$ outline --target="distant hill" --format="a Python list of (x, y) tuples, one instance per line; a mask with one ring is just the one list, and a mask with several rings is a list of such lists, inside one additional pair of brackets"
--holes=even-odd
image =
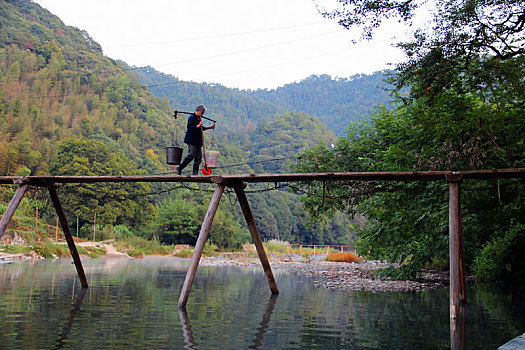
[(186, 111), (193, 111), (197, 104), (201, 103), (209, 107), (206, 116), (219, 121), (220, 128), (218, 130), (219, 135), (227, 138), (229, 134), (231, 139), (239, 139), (239, 135), (245, 135), (255, 129), (258, 122), (265, 118), (269, 118), (278, 113), (284, 113), (285, 109), (271, 102), (265, 100), (257, 96), (253, 96), (241, 90), (228, 88), (218, 84), (198, 83), (180, 80), (174, 76), (165, 74), (150, 67), (134, 69), (130, 67), (142, 83), (148, 86), (150, 90), (158, 97), (166, 97), (174, 109)]
[(327, 124), (328, 128), (338, 135), (343, 135), (349, 122), (358, 122), (367, 119), (371, 110), (380, 104), (388, 106), (390, 104), (389, 85), (385, 82), (386, 72), (377, 72), (371, 75), (360, 74), (347, 78), (340, 78), (334, 79), (327, 75), (313, 75), (299, 82), (290, 84), (271, 90), (264, 89), (248, 90), (230, 89), (218, 84), (197, 83), (180, 80), (176, 77), (159, 72), (152, 67), (133, 69), (142, 83), (149, 86), (151, 91), (159, 97), (167, 97), (174, 108), (193, 108), (194, 101), (198, 100), (210, 106), (210, 115), (216, 115), (228, 129), (242, 134), (253, 130), (258, 122), (264, 118), (268, 119), (276, 113), (281, 113), (298, 111), (317, 117)]
[(273, 90), (263, 90), (249, 91), (248, 95), (273, 103), (288, 111), (300, 111), (316, 117), (326, 123), (328, 127), (338, 135), (343, 135), (349, 122), (357, 122), (368, 119), (370, 111), (379, 104), (390, 105), (390, 96), (386, 89), (390, 86), (384, 82), (386, 72), (376, 72), (371, 75), (360, 74), (347, 78), (340, 78), (334, 79), (327, 75), (313, 75), (297, 83), (292, 83)]

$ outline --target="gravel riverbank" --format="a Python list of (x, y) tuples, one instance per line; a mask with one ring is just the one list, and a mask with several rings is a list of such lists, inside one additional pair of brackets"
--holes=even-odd
[[(436, 271), (422, 271), (418, 279), (413, 281), (407, 280), (393, 280), (389, 278), (376, 276), (379, 271), (392, 265), (377, 261), (366, 261), (362, 263), (340, 263), (324, 261), (324, 255), (318, 255), (308, 260), (295, 256), (270, 256), (270, 265), (274, 271), (285, 269), (291, 272), (306, 276), (312, 279), (312, 283), (317, 287), (322, 287), (336, 290), (347, 290), (381, 292), (400, 291), (413, 291), (437, 289), (446, 287), (449, 281), (448, 272)], [(202, 257), (200, 266), (229, 266), (246, 267), (261, 266), (259, 258), (233, 257)]]

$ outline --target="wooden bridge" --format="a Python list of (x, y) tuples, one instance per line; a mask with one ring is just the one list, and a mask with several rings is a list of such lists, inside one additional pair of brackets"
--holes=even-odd
[[(460, 195), (462, 180), (513, 178), (525, 178), (525, 168), (505, 169), (462, 171), (458, 172), (446, 171), (411, 172), (368, 172), (322, 173), (266, 174), (256, 174), (209, 176), (152, 175), (134, 176), (40, 176), (18, 177), (0, 177), (0, 184), (13, 184), (19, 186), (0, 221), (0, 239), (4, 233), (17, 207), (30, 186), (47, 187), (69, 247), (82, 287), (88, 286), (83, 267), (72, 236), (58, 193), (59, 184), (81, 183), (134, 182), (181, 182), (209, 183), (217, 185), (203, 222), (178, 303), (179, 308), (185, 308), (193, 282), (212, 223), (222, 195), (227, 187), (234, 189), (250, 231), (272, 294), (278, 294), (279, 292), (250, 207), (244, 190), (248, 183), (276, 182), (343, 181), (444, 181), (449, 184), (449, 236), (450, 284), (450, 320), (460, 317), (460, 305), (466, 302), (465, 271)], [(457, 331), (451, 325), (451, 333)]]

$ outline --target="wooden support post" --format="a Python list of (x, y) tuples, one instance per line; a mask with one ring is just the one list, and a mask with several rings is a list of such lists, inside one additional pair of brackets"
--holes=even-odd
[(2, 218), (0, 221), (0, 238), (2, 237), (9, 224), (11, 219), (14, 214), (24, 195), (28, 189), (29, 185), (27, 184), (23, 184), (18, 187), (8, 206), (3, 214)]
[(178, 308), (185, 308), (187, 301), (203, 251), (205, 243), (208, 237), (212, 222), (218, 207), (220, 200), (225, 188), (225, 184), (219, 184), (215, 190), (201, 228), (190, 263), (179, 299), (178, 304)]
[(461, 185), (462, 176), (448, 176), (447, 180), (449, 184), (449, 246), (450, 274), (450, 318), (456, 318), (459, 316), (460, 304), (466, 302), (465, 268), (464, 259), (463, 234), (460, 197)]
[(80, 257), (76, 248), (70, 229), (68, 225), (66, 216), (58, 195), (57, 189), (58, 185), (57, 184), (53, 184), (48, 187), (49, 193), (57, 214), (67, 243), (71, 253), (81, 284), (83, 288), (88, 287), (88, 285)]
[(259, 233), (257, 229), (253, 215), (243, 187), (243, 183), (237, 183), (234, 187), (238, 200), (242, 210), (253, 240), (267, 279), (270, 289), (273, 294), (277, 294), (279, 293), (268, 259)]

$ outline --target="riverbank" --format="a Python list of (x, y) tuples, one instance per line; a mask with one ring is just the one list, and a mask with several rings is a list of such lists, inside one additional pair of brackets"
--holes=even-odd
[[(392, 265), (387, 263), (378, 261), (365, 261), (361, 263), (325, 262), (326, 255), (311, 255), (307, 257), (297, 254), (268, 254), (269, 258), (271, 266), (274, 271), (285, 271), (285, 273), (293, 273), (311, 278), (313, 284), (317, 287), (335, 290), (346, 290), (380, 292), (409, 291), (414, 291), (438, 289), (446, 287), (449, 281), (448, 272), (438, 271), (421, 271), (417, 280), (393, 280), (388, 277), (381, 277), (378, 272)], [(247, 252), (239, 253), (224, 253), (214, 257), (201, 257), (200, 266), (219, 266), (252, 267), (261, 268), (260, 260)], [(119, 251), (112, 242), (82, 242), (77, 244), (80, 248), (96, 248), (104, 252), (103, 256), (107, 258), (132, 258), (127, 254)], [(41, 259), (42, 257), (32, 251), (30, 255), (20, 254), (0, 253), (0, 263), (9, 263), (16, 260), (27, 259)]]
[[(309, 260), (296, 255), (285, 255), (277, 256), (270, 254), (269, 260), (273, 271), (284, 270), (311, 278), (315, 286), (336, 290), (347, 290), (381, 292), (430, 290), (444, 288), (449, 284), (449, 273), (445, 271), (433, 271), (429, 270), (421, 271), (417, 280), (394, 280), (388, 277), (382, 277), (377, 274), (392, 264), (378, 261), (364, 261), (360, 263), (345, 263), (324, 261), (325, 255), (310, 256)], [(200, 266), (217, 266), (254, 267), (261, 266), (259, 258), (235, 257), (202, 257)]]

